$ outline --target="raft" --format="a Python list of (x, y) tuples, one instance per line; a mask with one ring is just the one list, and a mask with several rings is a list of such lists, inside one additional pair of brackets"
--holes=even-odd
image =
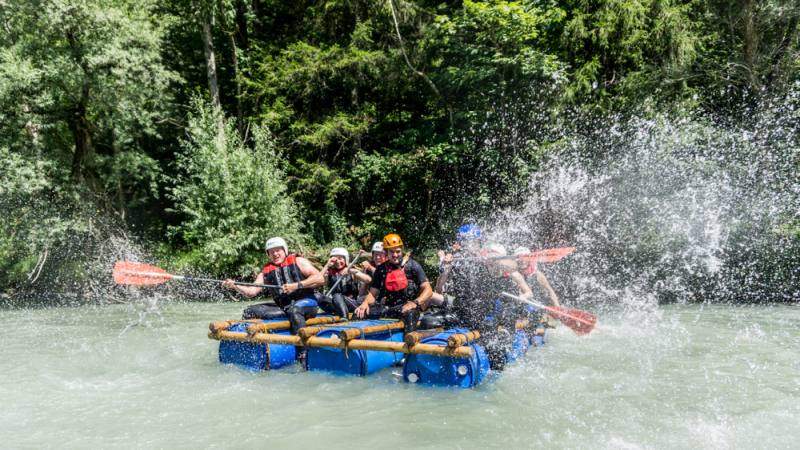
[[(290, 334), (287, 320), (276, 319), (215, 322), (210, 325), (209, 338), (219, 340), (219, 362), (253, 371), (274, 370), (294, 364), (298, 354), (298, 347), (304, 346), (308, 349), (303, 368), (309, 371), (316, 371), (345, 376), (367, 376), (391, 367), (402, 366), (402, 380), (408, 383), (435, 386), (449, 386), (463, 388), (472, 388), (486, 381), (491, 371), (487, 351), (479, 342), (480, 333), (462, 328), (420, 330), (404, 336), (402, 322), (394, 320), (372, 320), (344, 321), (337, 317), (323, 316), (307, 320), (307, 326), (299, 330), (296, 336)], [(524, 323), (518, 323), (513, 339), (513, 344), (506, 356), (508, 364), (525, 355), (530, 348), (543, 345), (545, 341), (544, 329), (533, 330)]]

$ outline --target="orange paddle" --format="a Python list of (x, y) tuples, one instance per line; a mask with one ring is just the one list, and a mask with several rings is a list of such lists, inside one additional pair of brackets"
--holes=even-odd
[[(191, 277), (171, 274), (161, 268), (148, 264), (129, 261), (119, 261), (115, 263), (113, 270), (113, 278), (116, 284), (126, 285), (145, 286), (163, 284), (170, 280), (177, 280), (193, 282), (205, 282), (220, 283), (224, 280)], [(239, 282), (233, 282), (238, 285), (268, 288), (278, 288), (281, 286)]]
[(503, 296), (528, 304), (532, 305), (545, 310), (558, 319), (566, 326), (573, 330), (577, 335), (585, 335), (590, 333), (594, 328), (598, 318), (593, 314), (582, 310), (566, 308), (558, 306), (547, 306), (506, 292), (502, 292)]

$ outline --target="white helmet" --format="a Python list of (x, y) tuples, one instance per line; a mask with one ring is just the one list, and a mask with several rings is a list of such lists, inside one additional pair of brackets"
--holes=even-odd
[(288, 256), (288, 247), (286, 242), (283, 238), (279, 237), (274, 237), (267, 240), (265, 246), (265, 252), (271, 249), (280, 247), (284, 249), (284, 251)]
[(383, 243), (379, 241), (380, 242), (375, 242), (372, 247), (371, 252), (384, 252)]
[(506, 248), (502, 245), (498, 243), (491, 243), (485, 246), (486, 250), (497, 254), (497, 256), (507, 256), (508, 254)]
[(349, 265), (349, 253), (347, 249), (341, 247), (337, 247), (332, 249), (331, 248), (330, 255), (331, 257), (336, 256), (340, 256), (344, 258), (347, 265), (348, 263)]
[(513, 253), (515, 256), (524, 255), (528, 255), (532, 252), (529, 248), (522, 246), (517, 248), (516, 248)]

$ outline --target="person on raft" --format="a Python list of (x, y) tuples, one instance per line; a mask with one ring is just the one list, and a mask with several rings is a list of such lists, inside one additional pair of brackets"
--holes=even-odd
[(320, 295), (320, 306), (326, 311), (344, 318), (348, 318), (348, 313), (353, 313), (359, 304), (358, 298), (362, 285), (371, 283), (371, 277), (365, 273), (353, 267), (348, 267), (350, 263), (348, 250), (339, 246), (331, 250), (329, 259), (322, 271), (326, 282), (327, 296)]
[(446, 252), (441, 250), (437, 253), (439, 260), (439, 274), (430, 303), (433, 306), (446, 308), (450, 306), (450, 299), (445, 296), (445, 286), (448, 279), (454, 258), (461, 256), (478, 256), (480, 250), (482, 235), (482, 230), (477, 224), (471, 223), (466, 223), (459, 227), (456, 234), (456, 240), (451, 246), (451, 252)]
[(538, 284), (547, 296), (551, 305), (556, 306), (560, 306), (560, 302), (558, 297), (544, 273), (538, 269), (536, 261), (525, 257), (531, 254), (530, 248), (525, 247), (519, 247), (514, 251), (514, 255), (518, 258), (517, 261), (519, 268), (519, 270), (528, 281), (534, 278)]
[[(306, 319), (316, 316), (318, 309), (318, 304), (314, 290), (325, 283), (324, 277), (307, 259), (288, 252), (288, 247), (285, 240), (280, 237), (274, 237), (266, 241), (265, 249), (270, 261), (262, 270), (255, 279), (255, 284), (264, 284), (280, 286), (276, 288), (266, 288), (236, 285), (232, 279), (225, 279), (222, 284), (226, 288), (236, 291), (249, 298), (259, 295), (265, 289), (289, 320), (292, 334), (296, 334), (299, 329), (305, 326)], [(258, 304), (246, 309), (243, 314), (244, 318), (263, 318), (262, 310), (272, 307), (267, 304)]]
[(453, 264), (446, 291), (455, 297), (452, 310), (456, 319), (453, 325), (479, 331), (481, 335), (480, 341), (487, 350), (491, 367), (497, 371), (504, 368), (508, 353), (512, 347), (519, 309), (501, 296), (501, 292), (515, 292), (523, 298), (531, 298), (532, 292), (524, 277), (517, 269), (513, 256), (506, 258), (496, 258), (508, 256), (507, 250), (501, 244), (491, 243), (480, 251), (486, 259), (478, 261), (458, 261), (458, 264)]
[(384, 250), (382, 242), (375, 242), (372, 247), (371, 252), (372, 257), (371, 261), (365, 261), (361, 263), (364, 272), (371, 277), (374, 273), (377, 267), (384, 263), (387, 258), (386, 253)]
[(358, 318), (374, 318), (385, 317), (402, 319), (404, 323), (404, 331), (407, 333), (415, 330), (422, 311), (430, 298), (432, 293), (431, 285), (420, 264), (410, 258), (410, 254), (404, 255), (404, 243), (398, 234), (392, 233), (385, 236), (382, 243), (387, 255), (387, 261), (377, 267), (372, 278), (369, 291), (360, 306), (356, 309), (355, 314)]

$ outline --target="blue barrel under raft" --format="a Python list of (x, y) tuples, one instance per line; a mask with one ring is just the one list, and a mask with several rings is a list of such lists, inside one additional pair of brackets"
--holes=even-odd
[[(219, 361), (224, 364), (232, 364), (245, 369), (255, 371), (277, 369), (294, 363), (296, 358), (296, 347), (292, 345), (268, 344), (259, 344), (227, 340), (220, 340), (219, 347)], [(244, 333), (249, 323), (233, 323), (227, 331)], [(265, 323), (285, 321), (287, 319), (271, 319), (262, 321)], [(288, 330), (274, 331), (274, 333), (286, 335), (290, 334)]]
[[(399, 353), (382, 351), (362, 350), (322, 347), (310, 347), (307, 353), (307, 369), (311, 371), (322, 371), (335, 374), (365, 376), (399, 363), (405, 354)], [(362, 330), (367, 327), (382, 325), (395, 321), (371, 320), (365, 320), (336, 325), (326, 325), (324, 330), (316, 334), (317, 337), (326, 338), (338, 336), (340, 332), (353, 329)], [(360, 335), (363, 339), (397, 342), (403, 342), (403, 332), (399, 330), (386, 330)]]
[[(403, 378), (405, 382), (435, 386), (452, 386), (464, 388), (469, 388), (477, 386), (485, 380), (490, 371), (488, 354), (482, 345), (474, 342), (467, 345), (473, 349), (473, 355), (469, 358), (442, 357), (423, 354), (407, 354), (403, 370)], [(507, 356), (507, 362), (512, 362), (524, 355), (532, 345), (537, 347), (544, 344), (544, 335), (530, 335), (522, 330), (516, 330), (512, 347)], [(464, 334), (470, 331), (462, 328), (456, 328), (422, 339), (421, 343), (443, 346), (447, 346), (448, 338), (455, 334)]]
[[(403, 367), (403, 378), (405, 382), (434, 386), (451, 386), (463, 388), (475, 387), (485, 381), (490, 371), (488, 355), (482, 345), (475, 342), (467, 344), (474, 352), (469, 358), (446, 357), (421, 354), (406, 354), (382, 351), (347, 349), (332, 347), (308, 347), (307, 369), (343, 375), (365, 376), (400, 363), (405, 355)], [(292, 345), (276, 344), (259, 344), (221, 339), (219, 349), (219, 359), (222, 363), (235, 365), (253, 371), (276, 369), (293, 364), (296, 358), (296, 347)], [(540, 346), (544, 344), (544, 334), (532, 335), (522, 330), (516, 330), (512, 348), (507, 355), (509, 363), (524, 355), (531, 346)], [(388, 321), (370, 320), (327, 325), (315, 336), (324, 338), (336, 336), (344, 330), (361, 329), (372, 326), (386, 324)], [(455, 328), (421, 339), (421, 343), (446, 347), (451, 335), (469, 333), (467, 329)], [(399, 330), (386, 330), (359, 336), (364, 339), (403, 342), (403, 333)], [(228, 331), (246, 333), (247, 323), (234, 323)], [(289, 330), (279, 330), (272, 333), (288, 335)], [(281, 319), (263, 320), (264, 323), (281, 321)]]

